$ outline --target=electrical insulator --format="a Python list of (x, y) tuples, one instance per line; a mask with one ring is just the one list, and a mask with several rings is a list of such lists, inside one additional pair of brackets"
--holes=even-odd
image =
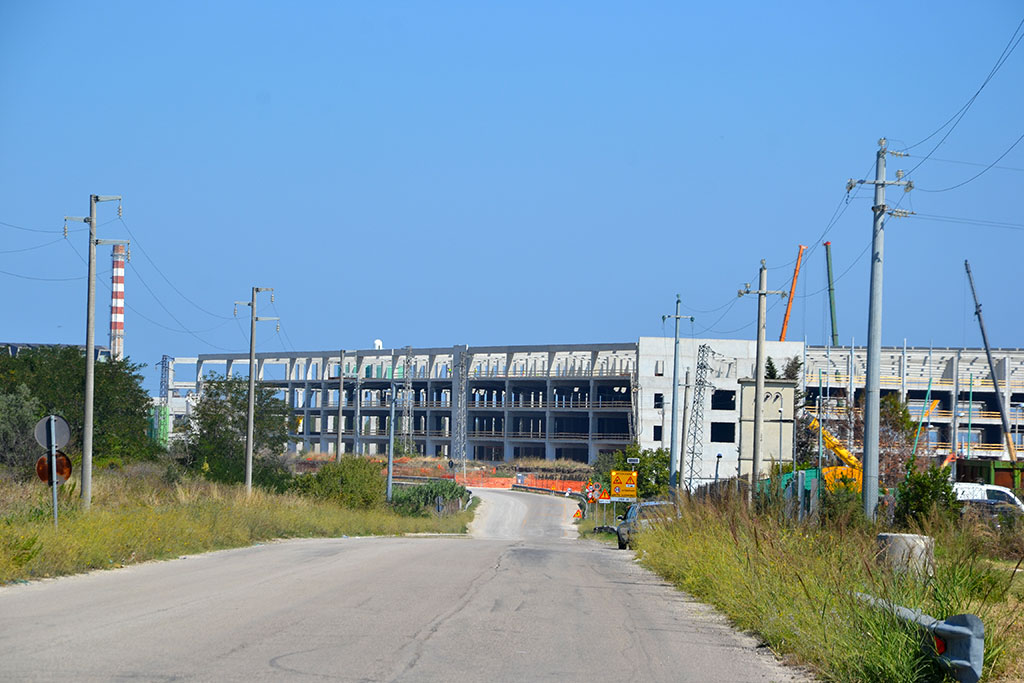
[(276, 332), (280, 333), (280, 325), (278, 322), (276, 325)]
[(130, 247), (126, 249), (126, 261), (129, 262), (131, 261), (131, 254)]
[(65, 220), (63, 231), (65, 240), (68, 236), (68, 230), (67, 221)]
[(272, 291), (270, 299), (271, 303), (274, 303), (275, 299), (274, 297), (274, 293)]
[(120, 201), (119, 202), (117, 212), (118, 218), (121, 218), (123, 214), (122, 211), (122, 205)]
[(234, 317), (237, 317), (237, 304), (236, 306), (235, 304), (233, 313)]

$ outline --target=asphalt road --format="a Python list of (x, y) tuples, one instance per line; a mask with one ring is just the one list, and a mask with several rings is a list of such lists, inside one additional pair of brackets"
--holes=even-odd
[(801, 681), (750, 638), (732, 631), (716, 613), (667, 586), (632, 562), (632, 553), (577, 539), (570, 519), (575, 506), (566, 499), (521, 493), (478, 490), (483, 502), (469, 537), (346, 538), (287, 541), (0, 589), (0, 679), (21, 681), (168, 680), (511, 681)]

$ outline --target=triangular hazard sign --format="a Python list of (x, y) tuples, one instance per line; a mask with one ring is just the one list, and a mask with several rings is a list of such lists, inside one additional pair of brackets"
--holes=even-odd
[(612, 485), (620, 485), (623, 483), (621, 479), (622, 478), (617, 475), (612, 479)]
[(578, 509), (577, 509), (573, 516), (574, 518), (579, 519), (582, 517), (581, 511)]

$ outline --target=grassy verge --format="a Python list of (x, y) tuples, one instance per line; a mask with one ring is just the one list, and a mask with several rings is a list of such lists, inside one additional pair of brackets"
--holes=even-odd
[(246, 545), (275, 538), (392, 535), (421, 532), (463, 533), (473, 513), (468, 511), (442, 517), (407, 517), (382, 509), (354, 510), (300, 496), (270, 494), (257, 490), (248, 498), (241, 487), (216, 484), (198, 478), (166, 482), (157, 470), (136, 469), (126, 473), (97, 473), (93, 482), (93, 506), (87, 514), (82, 511), (73, 484), (65, 484), (60, 496), (60, 530), (54, 531), (48, 489), (38, 482), (22, 483), (0, 482), (0, 583), (69, 574), (151, 560)]
[[(597, 531), (596, 527), (601, 526), (601, 519), (599, 515), (597, 518), (589, 518), (580, 520), (577, 524), (578, 533), (580, 538), (584, 539), (593, 540), (609, 544), (613, 544), (617, 543), (617, 537), (615, 533), (610, 533), (602, 531)], [(609, 524), (615, 521), (610, 520)]]
[(924, 581), (880, 567), (874, 560), (876, 529), (848, 523), (824, 527), (793, 525), (772, 514), (752, 516), (741, 503), (704, 504), (681, 501), (682, 518), (638, 535), (636, 546), (644, 564), (693, 595), (718, 607), (740, 628), (759, 633), (773, 649), (835, 681), (942, 681), (944, 676), (921, 646), (921, 636), (884, 612), (866, 607), (853, 593), (863, 592), (943, 618), (964, 612), (980, 615), (986, 626), (985, 672), (987, 680), (1020, 680), (1024, 675), (1024, 659), (1020, 655), (1024, 640), (1019, 612), (1024, 608), (1023, 580), (1013, 581), (1013, 569), (980, 558), (983, 540), (976, 529), (937, 526), (924, 530), (936, 539), (936, 569), (934, 577)]

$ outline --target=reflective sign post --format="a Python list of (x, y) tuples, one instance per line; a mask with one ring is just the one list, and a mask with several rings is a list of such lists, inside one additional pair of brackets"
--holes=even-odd
[(70, 469), (70, 461), (65, 466), (66, 457), (57, 450), (67, 444), (70, 439), (70, 429), (68, 423), (62, 418), (52, 414), (41, 419), (37, 424), (34, 431), (34, 435), (38, 443), (47, 449), (45, 469), (41, 468), (37, 465), (37, 473), (43, 481), (48, 481), (51, 488), (54, 525), (56, 530), (58, 526), (58, 513), (57, 490), (58, 480), (58, 458), (64, 458), (61, 462), (61, 470)]

